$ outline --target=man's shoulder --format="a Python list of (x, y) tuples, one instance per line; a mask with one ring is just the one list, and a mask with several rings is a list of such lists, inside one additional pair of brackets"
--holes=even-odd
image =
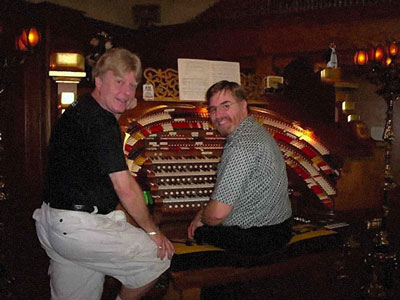
[(102, 108), (92, 96), (89, 92), (79, 97), (78, 98), (71, 109), (80, 115), (81, 118), (97, 122), (107, 120), (113, 120), (115, 119), (112, 114), (111, 114)]
[(261, 125), (258, 123), (253, 123), (240, 133), (240, 134), (237, 139), (234, 140), (234, 144), (238, 145), (239, 146), (259, 146), (265, 144), (267, 144), (272, 138), (268, 131)]
[(90, 93), (88, 93), (78, 97), (77, 100), (70, 106), (74, 106), (84, 110), (87, 109), (91, 111), (96, 111), (100, 108), (101, 108), (94, 98), (92, 96)]

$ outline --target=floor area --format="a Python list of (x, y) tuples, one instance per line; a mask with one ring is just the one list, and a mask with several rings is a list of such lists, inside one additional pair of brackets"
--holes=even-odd
[[(379, 300), (380, 280), (382, 268), (375, 272), (379, 278), (374, 281), (371, 270), (367, 270), (363, 263), (362, 259), (356, 260), (345, 252), (340, 252), (342, 260), (338, 260), (334, 269), (338, 272), (329, 274), (320, 286), (310, 282), (305, 273), (300, 276), (296, 274), (274, 279), (267, 282), (252, 282), (212, 288), (202, 291), (202, 300), (227, 299), (266, 299), (279, 300), (283, 299), (302, 300), (321, 300), (315, 297), (315, 289), (324, 289), (329, 285), (329, 291), (327, 290), (325, 300), (360, 299), (363, 293), (368, 290), (373, 292)], [(0, 270), (0, 299), (31, 300), (50, 299), (49, 284), (49, 279), (47, 275), (48, 259), (44, 251), (40, 246), (35, 233), (34, 223), (31, 217), (34, 208), (24, 211), (17, 212), (12, 215), (8, 213), (4, 217), (4, 211), (17, 211), (11, 206), (6, 208), (2, 203), (0, 208), (3, 213), (0, 226), (1, 245)], [(114, 300), (119, 288), (119, 282), (107, 277), (102, 300)], [(161, 300), (168, 284), (168, 280), (164, 275), (153, 291), (148, 295), (147, 300)], [(393, 273), (389, 274), (393, 280), (392, 291), (400, 292), (399, 284), (400, 278), (396, 261), (396, 267)], [(353, 231), (348, 237), (347, 242), (352, 243), (357, 247), (361, 235)], [(359, 272), (361, 268), (368, 278), (363, 278)], [(400, 213), (392, 217), (398, 221)], [(343, 275), (340, 279), (340, 271), (343, 271)], [(395, 244), (397, 250), (398, 244)]]

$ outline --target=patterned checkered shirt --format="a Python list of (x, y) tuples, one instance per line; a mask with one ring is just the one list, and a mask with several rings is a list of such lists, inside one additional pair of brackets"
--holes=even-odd
[(277, 144), (264, 127), (255, 121), (253, 117), (247, 117), (235, 131), (228, 136), (220, 164), (218, 166), (217, 179), (211, 199), (227, 204), (233, 207), (231, 214), (225, 219), (222, 225), (229, 226), (237, 225), (243, 228), (278, 224), (290, 218), (292, 212), (288, 192), (288, 182), (284, 158)]

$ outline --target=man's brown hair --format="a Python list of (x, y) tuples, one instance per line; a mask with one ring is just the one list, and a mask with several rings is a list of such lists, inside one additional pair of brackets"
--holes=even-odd
[(206, 104), (208, 104), (210, 100), (210, 98), (216, 94), (221, 91), (231, 91), (231, 92), (234, 97), (238, 102), (243, 101), (247, 101), (247, 98), (246, 93), (242, 87), (241, 89), (241, 86), (235, 82), (232, 82), (225, 80), (218, 82), (214, 84), (207, 90), (206, 95)]

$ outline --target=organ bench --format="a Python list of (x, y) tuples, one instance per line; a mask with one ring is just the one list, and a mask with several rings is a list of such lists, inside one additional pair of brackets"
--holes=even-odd
[[(328, 270), (329, 265), (333, 265), (334, 259), (337, 255), (336, 252), (325, 252), (315, 253), (290, 258), (286, 258), (279, 262), (264, 265), (248, 267), (239, 267), (229, 266), (213, 267), (189, 270), (177, 271), (172, 270), (168, 271), (169, 283), (167, 293), (164, 298), (166, 300), (200, 300), (202, 289), (214, 286), (218, 286), (241, 282), (260, 281), (264, 281), (289, 274), (302, 274), (308, 276), (311, 284), (316, 284), (321, 285), (328, 281), (317, 270)], [(314, 298), (317, 299), (323, 299), (323, 294), (319, 295), (321, 287), (313, 289)]]
[[(262, 283), (272, 279), (294, 274), (306, 276), (311, 287), (311, 291), (315, 299), (323, 299), (322, 290), (325, 295), (329, 287), (320, 288), (330, 281), (324, 276), (330, 268), (335, 265), (342, 242), (341, 237), (334, 231), (307, 224), (293, 225), (293, 237), (287, 247), (281, 250), (267, 255), (257, 256), (245, 256), (227, 252), (212, 246), (210, 250), (207, 245), (186, 246), (175, 242), (177, 253), (172, 260), (171, 267), (168, 272), (169, 284), (164, 300), (200, 300), (204, 288), (216, 287), (238, 283), (258, 282)], [(190, 247), (200, 247), (199, 250), (190, 251)], [(205, 247), (206, 251), (201, 251), (201, 247)], [(189, 249), (189, 253), (185, 253), (185, 249)]]

